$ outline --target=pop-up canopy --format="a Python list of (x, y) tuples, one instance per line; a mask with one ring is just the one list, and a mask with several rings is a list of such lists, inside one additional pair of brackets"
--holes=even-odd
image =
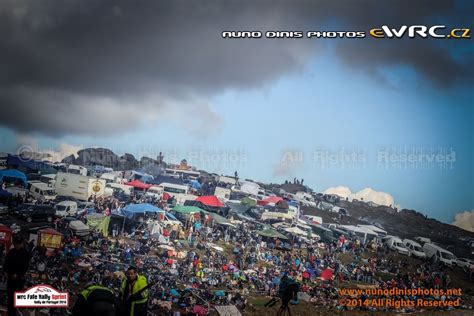
[(22, 181), (23, 184), (26, 188), (27, 184), (27, 179), (26, 175), (22, 172), (18, 170), (14, 169), (7, 169), (9, 170), (4, 170), (0, 171), (0, 182), (2, 182), (8, 178), (16, 179)]
[(133, 186), (135, 188), (145, 190), (151, 187), (153, 185), (143, 183), (139, 180), (134, 180), (134, 181), (126, 183), (126, 185)]
[(202, 203), (204, 205), (212, 207), (223, 207), (224, 205), (224, 204), (220, 202), (218, 198), (214, 195), (210, 195), (212, 196), (204, 196), (198, 197), (195, 201)]
[(136, 214), (155, 213), (165, 213), (165, 211), (151, 204), (146, 203), (142, 203), (140, 204), (130, 204), (123, 208), (122, 211), (125, 216), (130, 219), (132, 219)]

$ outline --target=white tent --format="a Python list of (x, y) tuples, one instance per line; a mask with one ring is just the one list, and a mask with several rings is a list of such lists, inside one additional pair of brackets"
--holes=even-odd
[(285, 231), (295, 235), (299, 235), (303, 236), (307, 235), (307, 233), (299, 228), (297, 227), (289, 227), (291, 228), (286, 228), (284, 229)]

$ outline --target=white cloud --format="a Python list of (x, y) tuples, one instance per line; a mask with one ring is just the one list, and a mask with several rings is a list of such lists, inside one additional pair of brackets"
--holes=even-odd
[(452, 223), (452, 225), (453, 225), (471, 232), (474, 232), (474, 208), (473, 210), (460, 213), (456, 214)]
[(77, 152), (85, 147), (82, 145), (75, 145), (69, 144), (64, 142), (59, 144), (58, 148), (40, 148), (38, 144), (38, 140), (34, 137), (30, 135), (22, 134), (18, 134), (16, 138), (17, 143), (18, 147), (18, 154), (25, 153), (35, 153), (35, 158), (55, 162), (59, 162), (66, 157), (74, 154), (77, 158)]
[(66, 157), (73, 155), (77, 158), (77, 152), (82, 149), (84, 149), (84, 145), (73, 145), (66, 143), (61, 143), (57, 149), (55, 150), (50, 149), (48, 150), (44, 150), (40, 151), (40, 153), (49, 155), (50, 156), (49, 160), (53, 162), (59, 162)]
[(325, 194), (334, 194), (339, 196), (343, 198), (347, 198), (350, 200), (356, 199), (366, 201), (366, 202), (370, 201), (379, 205), (391, 206), (399, 208), (399, 206), (395, 205), (394, 198), (389, 194), (385, 192), (377, 191), (370, 188), (366, 188), (356, 193), (352, 193), (348, 187), (342, 186), (335, 187), (331, 187), (324, 191)]

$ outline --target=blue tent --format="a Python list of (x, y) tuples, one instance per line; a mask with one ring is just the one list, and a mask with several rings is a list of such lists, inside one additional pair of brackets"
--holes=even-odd
[(189, 182), (193, 189), (200, 190), (202, 187), (202, 185), (196, 180), (192, 180)]
[(13, 178), (20, 179), (23, 183), (26, 188), (27, 186), (27, 179), (26, 175), (22, 172), (15, 169), (10, 169), (6, 170), (1, 170), (0, 173), (0, 182), (4, 182), (4, 178)]
[(0, 189), (0, 198), (7, 198), (12, 196), (12, 194), (10, 192), (3, 190)]
[(45, 169), (51, 169), (52, 167), (53, 166), (49, 163), (44, 162), (31, 159), (22, 158), (18, 156), (10, 155), (9, 155), (7, 159), (7, 166), (14, 168), (20, 169), (26, 171), (37, 171)]
[(131, 219), (137, 214), (154, 213), (164, 213), (165, 211), (151, 204), (145, 203), (141, 203), (143, 204), (130, 204), (126, 206), (122, 209), (123, 214), (128, 218)]

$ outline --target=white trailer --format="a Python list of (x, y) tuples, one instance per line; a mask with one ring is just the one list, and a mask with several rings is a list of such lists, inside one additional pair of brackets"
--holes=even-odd
[(56, 182), (55, 186), (57, 195), (63, 196), (72, 197), (79, 200), (86, 201), (92, 196), (98, 197), (103, 196), (106, 184), (105, 180), (96, 178), (73, 174), (67, 173), (58, 172), (56, 176)]

